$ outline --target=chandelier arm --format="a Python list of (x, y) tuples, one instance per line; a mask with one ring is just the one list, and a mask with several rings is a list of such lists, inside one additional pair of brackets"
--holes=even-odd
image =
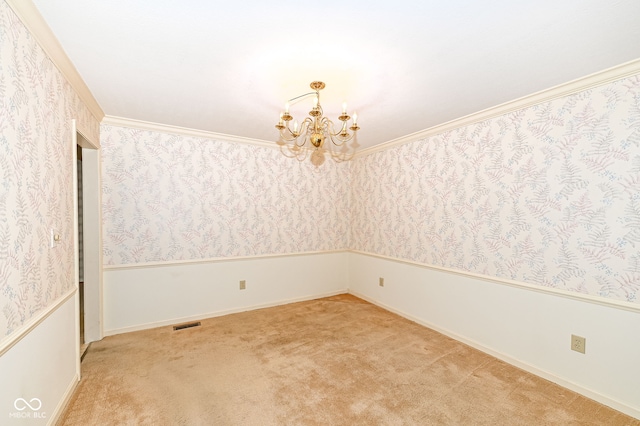
[[(294, 142), (296, 145), (301, 146), (305, 143), (307, 130), (312, 122), (311, 118), (308, 117), (301, 123), (300, 128), (297, 132), (297, 136), (289, 126), (289, 122), (287, 122), (285, 127), (280, 130), (280, 134), (282, 139), (287, 142)], [(306, 135), (302, 139), (302, 143), (299, 143), (300, 138), (302, 135)]]
[(353, 139), (355, 133), (348, 134), (350, 133), (346, 132), (348, 136), (344, 137), (340, 136), (342, 130), (346, 130), (344, 125), (340, 132), (335, 132), (335, 124), (331, 120), (324, 116), (322, 120), (326, 128), (328, 134), (333, 145), (340, 147), (341, 146)]
[[(338, 135), (330, 134), (330, 138), (333, 144), (338, 147), (341, 147), (353, 139), (354, 135), (355, 134), (348, 134), (348, 136), (344, 137)], [(337, 141), (333, 138), (336, 137), (340, 137)]]
[(280, 131), (280, 135), (283, 140), (287, 142), (290, 142), (296, 139), (290, 129), (286, 128), (281, 129)]
[[(300, 124), (299, 132), (297, 133), (301, 134), (303, 133), (302, 131), (303, 125), (304, 127), (306, 123), (307, 127), (312, 120), (310, 117), (306, 117)], [(289, 122), (287, 122), (285, 128), (292, 134), (294, 134), (292, 130), (291, 130), (289, 126)]]
[(336, 153), (332, 150), (330, 150), (330, 154), (334, 161), (338, 162), (342, 162), (349, 161), (353, 158), (355, 154), (355, 150), (352, 150), (350, 154), (341, 155), (337, 153)]
[(322, 120), (326, 128), (328, 134), (332, 136), (336, 136), (340, 133), (335, 131), (335, 123), (327, 117), (323, 117), (323, 119)]
[[(313, 121), (310, 117), (306, 117), (302, 122), (298, 133), (298, 137), (296, 138), (296, 143), (300, 146), (304, 145), (308, 137), (309, 131), (310, 130), (313, 123)], [(297, 138), (302, 137), (302, 143), (298, 144), (297, 141)]]
[(335, 134), (333, 121), (326, 117), (322, 117), (321, 122), (322, 127), (326, 132), (326, 133), (330, 135)]
[[(284, 144), (280, 146), (280, 150), (283, 155), (288, 158), (294, 158), (299, 161), (305, 161), (308, 156), (308, 149), (298, 149), (292, 148), (292, 146), (288, 144)], [(284, 150), (286, 146), (286, 151)]]
[(288, 102), (292, 102), (293, 101), (310, 95), (314, 95), (314, 94), (319, 96), (319, 93), (314, 91), (315, 92), (310, 92), (290, 99), (289, 100)]
[[(329, 119), (324, 116), (321, 122), (322, 130), (326, 133), (331, 140), (331, 143), (324, 150), (329, 152), (330, 156), (337, 162), (349, 161), (355, 154), (355, 150), (353, 147), (349, 147), (346, 143), (354, 138), (355, 134), (351, 134), (345, 139), (339, 136), (339, 133), (334, 131), (334, 123)], [(336, 148), (342, 148), (339, 152)]]
[(297, 137), (293, 136), (293, 133), (288, 129), (284, 129), (280, 131), (280, 133), (281, 139), (286, 142), (292, 142), (297, 140)]
[(330, 149), (330, 153), (333, 159), (338, 162), (348, 161), (352, 159), (356, 153), (356, 149), (354, 146), (350, 145), (343, 144), (341, 150), (334, 149)]

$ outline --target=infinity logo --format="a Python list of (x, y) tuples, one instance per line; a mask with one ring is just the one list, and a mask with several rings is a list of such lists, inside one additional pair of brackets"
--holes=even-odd
[(42, 403), (40, 399), (36, 398), (31, 399), (28, 403), (24, 398), (19, 398), (14, 401), (14, 406), (18, 411), (22, 411), (26, 409), (27, 407), (34, 411), (38, 411), (42, 406)]

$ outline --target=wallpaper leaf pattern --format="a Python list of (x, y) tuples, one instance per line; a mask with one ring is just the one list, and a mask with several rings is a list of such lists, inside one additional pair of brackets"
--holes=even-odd
[(104, 265), (115, 265), (239, 256), (247, 256), (345, 249), (349, 246), (349, 198), (350, 176), (348, 163), (337, 164), (329, 160), (321, 167), (287, 158), (275, 149), (237, 143), (106, 125), (102, 125), (103, 209)]
[[(0, 340), (6, 339), (21, 326), (53, 303), (74, 285), (73, 255), (73, 197), (71, 136), (71, 119), (78, 119), (78, 127), (90, 138), (97, 141), (99, 137), (99, 125), (68, 83), (39, 46), (18, 18), (4, 1), (0, 1)], [(48, 249), (49, 228), (56, 228), (64, 238), (55, 249)]]
[(352, 165), (352, 249), (580, 293), (638, 303), (640, 286), (640, 76), (634, 76), (606, 85), (356, 159)]
[[(112, 265), (344, 249), (348, 248), (596, 296), (638, 303), (640, 284), (640, 77), (636, 76), (388, 150), (340, 164), (328, 161), (320, 168), (283, 157), (277, 150), (216, 140), (212, 140), (100, 125), (5, 2), (0, 2), (0, 335), (6, 339), (73, 286), (73, 207), (70, 120), (76, 118), (80, 131), (91, 140), (103, 142), (103, 189), (104, 265)], [(49, 229), (54, 227), (64, 236), (56, 249), (47, 248)]]

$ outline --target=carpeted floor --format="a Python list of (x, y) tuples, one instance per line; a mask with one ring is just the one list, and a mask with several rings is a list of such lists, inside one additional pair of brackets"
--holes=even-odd
[(61, 423), (65, 425), (565, 425), (640, 425), (639, 421), (503, 362), (429, 329), (404, 319), (350, 295), (334, 297), (235, 314), (202, 321), (202, 326), (178, 331), (166, 327), (108, 337), (92, 344), (82, 364), (82, 379)]

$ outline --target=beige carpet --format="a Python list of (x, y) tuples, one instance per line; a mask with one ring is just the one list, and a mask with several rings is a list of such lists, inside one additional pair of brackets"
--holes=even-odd
[(66, 425), (437, 425), (640, 425), (639, 421), (505, 363), (431, 330), (411, 322), (352, 296), (343, 295), (204, 320), (201, 327), (175, 331), (168, 327), (108, 337), (91, 345), (82, 365), (83, 377), (62, 421)]

